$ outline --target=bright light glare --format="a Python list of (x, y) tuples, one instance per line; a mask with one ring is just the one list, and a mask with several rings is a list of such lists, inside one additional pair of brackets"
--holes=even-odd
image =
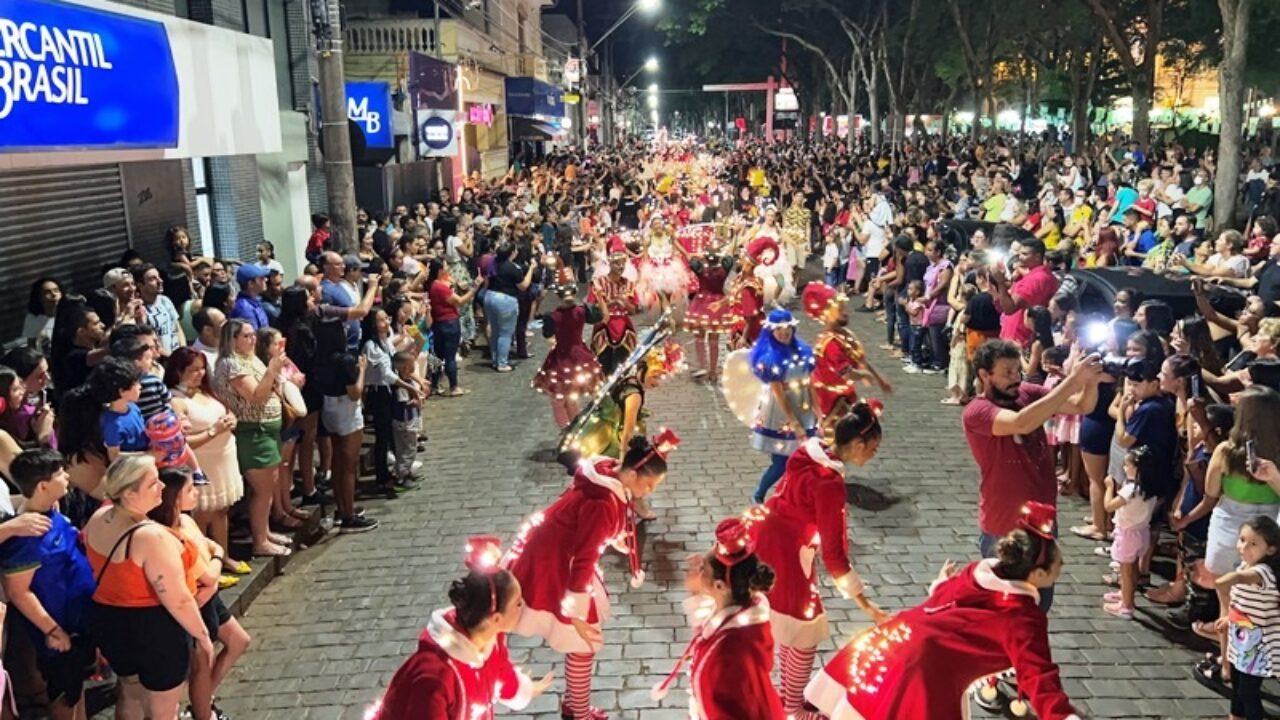
[(648, 13), (657, 11), (661, 6), (661, 0), (638, 0), (636, 6), (640, 11)]
[(1276, 108), (1272, 104), (1267, 104), (1260, 107), (1258, 111), (1259, 116), (1264, 118), (1273, 116), (1276, 112)]
[(658, 93), (659, 87), (657, 83), (651, 83), (648, 87), (648, 93), (653, 94)]
[(658, 98), (655, 96), (650, 96), (648, 99), (648, 106), (652, 109), (656, 109), (658, 106)]
[(659, 66), (659, 60), (655, 57), (649, 57), (644, 64), (644, 69), (649, 72), (653, 72), (657, 71)]
[(973, 112), (962, 111), (955, 113), (954, 117), (957, 122), (965, 124), (972, 123), (975, 117)]

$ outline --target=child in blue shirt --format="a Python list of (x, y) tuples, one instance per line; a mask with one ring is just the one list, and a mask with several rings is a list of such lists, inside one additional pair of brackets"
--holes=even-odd
[(37, 665), (46, 683), (52, 717), (84, 717), (83, 683), (95, 671), (96, 655), (86, 633), (89, 612), (96, 583), (86, 557), (80, 549), (77, 529), (57, 509), (58, 502), (68, 493), (69, 479), (63, 458), (57, 451), (36, 448), (22, 453), (11, 462), (11, 475), (26, 498), (25, 512), (42, 514), (51, 521), (50, 529), (40, 537), (13, 537), (0, 545), (0, 581), (12, 605), (20, 612), (19, 623), (30, 636), (37, 653)]
[(108, 453), (108, 460), (113, 461), (122, 453), (147, 451), (150, 446), (142, 413), (136, 403), (141, 393), (140, 372), (133, 363), (110, 357), (91, 372), (88, 383), (95, 398), (105, 406), (99, 420), (103, 441)]

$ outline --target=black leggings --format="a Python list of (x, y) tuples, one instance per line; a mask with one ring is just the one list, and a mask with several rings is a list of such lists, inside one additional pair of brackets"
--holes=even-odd
[(374, 432), (374, 446), (373, 451), (376, 483), (380, 486), (388, 486), (393, 482), (388, 461), (388, 454), (391, 450), (393, 441), (392, 406), (392, 395), (390, 386), (370, 385), (365, 388), (364, 401), (371, 415)]
[[(1261, 685), (1264, 679), (1263, 677), (1251, 675), (1232, 668), (1231, 673), (1231, 679), (1232, 695), (1230, 711), (1233, 716), (1242, 717), (1246, 720), (1265, 720), (1265, 715), (1263, 709), (1261, 694)], [(1225, 656), (1222, 661), (1227, 662)]]

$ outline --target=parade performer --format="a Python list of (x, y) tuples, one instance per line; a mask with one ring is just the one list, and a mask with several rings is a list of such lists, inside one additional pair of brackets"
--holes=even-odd
[(759, 559), (773, 568), (777, 582), (768, 594), (774, 638), (780, 647), (783, 704), (787, 713), (799, 718), (803, 707), (803, 692), (810, 678), (817, 646), (829, 637), (828, 621), (818, 588), (815, 560), (819, 556), (842, 596), (852, 600), (877, 623), (888, 616), (865, 596), (864, 586), (849, 557), (844, 476), (844, 464), (863, 465), (876, 455), (882, 435), (878, 404), (860, 402), (836, 425), (834, 444), (826, 447), (818, 438), (810, 438), (790, 457), (779, 491), (763, 506), (747, 512)]
[[(795, 266), (790, 259), (788, 250), (780, 246), (775, 261), (771, 263), (757, 265), (753, 271), (761, 279), (764, 289), (764, 297), (767, 304), (786, 304), (795, 294), (794, 274)], [(754, 239), (769, 238), (777, 242), (777, 238), (784, 238), (783, 229), (778, 221), (778, 212), (776, 207), (770, 207), (766, 210), (764, 223), (754, 229)]]
[(631, 505), (632, 499), (649, 495), (666, 478), (666, 458), (680, 440), (668, 429), (651, 441), (643, 436), (633, 438), (622, 461), (598, 455), (580, 462), (572, 484), (549, 508), (533, 515), (520, 532), (504, 563), (524, 589), (524, 605), (514, 632), (524, 636), (541, 636), (553, 650), (566, 654), (566, 690), (561, 705), (561, 717), (573, 720), (601, 720), (608, 715), (590, 706), (590, 689), (595, 655), (603, 646), (602, 624), (611, 615), (608, 594), (597, 566), (607, 544), (628, 555), (633, 588), (643, 582)]
[(686, 303), (689, 292), (697, 286), (697, 279), (689, 269), (683, 247), (676, 243), (662, 217), (654, 217), (640, 263), (638, 284), (642, 301), (650, 309), (668, 310), (673, 300), (682, 308)]
[(768, 601), (764, 596), (774, 584), (773, 569), (758, 560), (746, 523), (740, 517), (723, 520), (716, 528), (714, 546), (708, 554), (690, 557), (684, 585), (692, 595), (684, 604), (694, 629), (694, 636), (676, 666), (663, 682), (654, 688), (652, 696), (661, 700), (675, 682), (683, 663), (689, 662), (690, 690), (690, 715), (693, 720), (784, 720), (785, 714), (771, 678), (774, 649)]
[(607, 240), (599, 240), (592, 252), (593, 264), (591, 278), (603, 278), (610, 273), (613, 256), (621, 256), (625, 262), (621, 266), (621, 276), (634, 283), (638, 277), (638, 271), (633, 263), (625, 261), (629, 256), (626, 245), (621, 236), (615, 234), (610, 236)]
[(453, 607), (435, 611), (420, 637), (418, 649), (396, 672), (378, 706), (366, 715), (376, 720), (492, 720), (495, 700), (520, 711), (550, 686), (555, 676), (550, 672), (537, 683), (511, 664), (505, 635), (514, 629), (522, 609), (522, 588), (511, 573), (497, 567), (502, 556), (498, 537), (476, 535), (467, 544), (467, 576), (452, 582), (448, 594)]
[(639, 310), (639, 300), (634, 283), (625, 277), (624, 272), (629, 263), (626, 251), (620, 241), (615, 245), (611, 243), (608, 274), (594, 278), (586, 303), (593, 305), (599, 305), (607, 309), (607, 315), (593, 326), (591, 341), (592, 348), (605, 375), (611, 375), (620, 363), (628, 357), (637, 344), (636, 333), (629, 316)]
[(717, 382), (719, 373), (719, 354), (720, 336), (732, 331), (735, 321), (729, 302), (724, 293), (725, 283), (733, 260), (720, 254), (717, 248), (711, 246), (690, 264), (698, 278), (698, 290), (690, 303), (683, 326), (694, 334), (695, 348), (699, 368), (694, 373), (695, 377), (706, 376), (709, 382)]
[(548, 353), (540, 369), (532, 381), (532, 387), (549, 396), (556, 424), (563, 429), (578, 413), (580, 400), (591, 397), (605, 380), (599, 362), (582, 340), (585, 323), (600, 323), (607, 309), (602, 302), (599, 306), (582, 306), (577, 304), (577, 285), (572, 283), (557, 285), (555, 291), (561, 296), (561, 304), (553, 311), (544, 315), (542, 333), (545, 338), (555, 338), (555, 343)]
[(824, 437), (830, 438), (834, 430), (834, 426), (858, 400), (857, 383), (874, 381), (883, 392), (892, 394), (892, 386), (871, 365), (865, 356), (862, 345), (848, 326), (848, 316), (845, 306), (847, 298), (832, 288), (820, 283), (809, 283), (802, 294), (802, 301), (806, 314), (823, 324), (824, 328), (814, 343), (815, 365), (812, 375), (813, 388)]
[[(762, 504), (768, 492), (782, 476), (789, 457), (805, 439), (817, 435), (817, 418), (811, 381), (814, 359), (812, 349), (795, 334), (798, 321), (786, 309), (776, 308), (770, 312), (763, 326), (764, 330), (750, 351), (736, 351), (728, 357), (722, 388), (735, 414), (748, 407), (755, 411), (749, 416), (738, 415), (751, 429), (751, 447), (770, 456), (770, 464), (764, 471), (753, 497), (755, 503)], [(749, 373), (743, 372), (744, 363), (749, 367)]]
[[(599, 455), (621, 459), (634, 435), (646, 435), (648, 411), (645, 406), (646, 393), (683, 368), (683, 348), (669, 337), (650, 350), (633, 365), (625, 367), (619, 376), (602, 389), (602, 394), (592, 412), (572, 434), (569, 445), (565, 449), (570, 451), (574, 459)], [(633, 505), (639, 518), (645, 521), (657, 519), (646, 498), (635, 499)]]
[[(1062, 569), (1062, 555), (1054, 537), (1054, 508), (1048, 504), (1029, 502), (1021, 526), (999, 541), (997, 557), (974, 562), (958, 572), (948, 562), (931, 588), (929, 599), (921, 605), (904, 611), (847, 644), (807, 686), (804, 697), (832, 720), (958, 720), (968, 717), (968, 688), (987, 676), (1014, 667), (1019, 688), (1040, 720), (1079, 720), (1063, 689), (1049, 646), (1046, 614), (1038, 605), (1039, 590), (1053, 585)], [(1025, 702), (1016, 699), (1013, 714), (1025, 714)]]
[(749, 243), (741, 259), (741, 266), (732, 284), (728, 295), (735, 320), (730, 346), (736, 349), (748, 348), (754, 345), (759, 336), (765, 311), (764, 289), (763, 282), (754, 271), (757, 267), (770, 265), (776, 262), (780, 251), (775, 239), (764, 237), (757, 237)]
[(811, 211), (805, 204), (805, 196), (803, 192), (797, 191), (791, 195), (791, 204), (783, 211), (782, 226), (782, 236), (786, 258), (794, 273), (792, 277), (793, 282), (810, 254), (810, 240), (812, 217)]

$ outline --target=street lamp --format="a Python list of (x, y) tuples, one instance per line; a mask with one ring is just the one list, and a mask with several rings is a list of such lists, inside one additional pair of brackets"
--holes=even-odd
[(626, 79), (619, 87), (617, 93), (629, 86), (632, 81), (642, 72), (646, 71), (650, 73), (656, 72), (659, 68), (659, 60), (655, 57), (651, 56), (645, 61), (643, 65), (630, 75)]
[(654, 95), (650, 95), (648, 98), (648, 106), (652, 109), (657, 109), (659, 102), (658, 97)]
[(658, 83), (651, 83), (648, 87), (648, 92), (651, 94), (656, 94), (659, 89)]
[(645, 62), (643, 66), (643, 69), (648, 72), (656, 72), (659, 67), (659, 62), (657, 58), (651, 55)]
[(654, 13), (661, 7), (661, 0), (637, 0), (626, 12), (595, 41), (587, 51), (586, 56), (590, 56), (603, 41), (638, 11), (642, 11), (648, 14)]

